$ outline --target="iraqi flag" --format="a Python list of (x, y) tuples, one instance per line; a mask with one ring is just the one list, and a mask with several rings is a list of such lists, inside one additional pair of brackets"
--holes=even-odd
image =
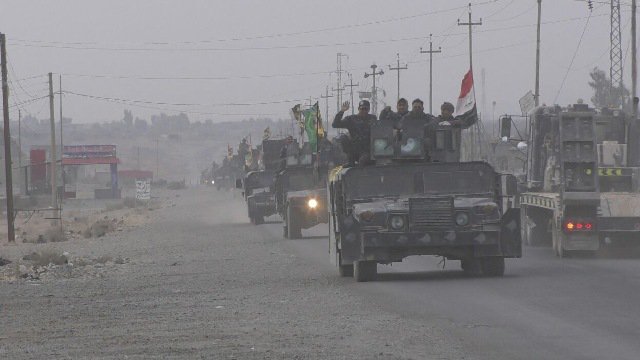
[(472, 70), (469, 70), (465, 75), (462, 81), (461, 89), (456, 108), (456, 115), (455, 119), (459, 121), (463, 128), (467, 128), (476, 123), (478, 119), (475, 97), (473, 75)]

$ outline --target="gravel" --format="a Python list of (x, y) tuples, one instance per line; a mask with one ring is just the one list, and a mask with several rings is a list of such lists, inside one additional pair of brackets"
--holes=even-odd
[(149, 222), (125, 231), (109, 233), (98, 239), (77, 239), (62, 243), (10, 245), (0, 247), (2, 256), (15, 262), (2, 268), (15, 267), (16, 261), (43, 246), (52, 251), (67, 252), (70, 264), (42, 266), (37, 278), (0, 279), (0, 311), (3, 315), (3, 330), (0, 336), (0, 358), (104, 358), (309, 359), (436, 359), (463, 358), (459, 347), (436, 326), (386, 311), (358, 293), (352, 279), (339, 278), (331, 266), (311, 263), (295, 251), (290, 242), (249, 224), (241, 197), (229, 192), (218, 192), (210, 188), (193, 188), (180, 191), (181, 197), (169, 192), (164, 205), (152, 212)]

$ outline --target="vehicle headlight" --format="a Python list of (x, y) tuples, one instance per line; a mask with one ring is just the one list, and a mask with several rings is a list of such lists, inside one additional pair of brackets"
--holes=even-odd
[(318, 204), (318, 201), (316, 199), (312, 198), (308, 200), (307, 204), (309, 208), (313, 209), (317, 208)]
[(455, 221), (458, 226), (465, 226), (469, 224), (469, 215), (465, 212), (458, 212), (455, 217)]
[(215, 184), (215, 180), (211, 180), (211, 184)]
[(395, 215), (396, 216), (392, 216), (390, 220), (390, 225), (393, 230), (400, 230), (404, 229), (405, 223), (404, 217), (403, 216)]

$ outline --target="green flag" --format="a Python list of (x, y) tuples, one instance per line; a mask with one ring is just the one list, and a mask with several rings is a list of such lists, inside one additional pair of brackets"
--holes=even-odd
[(319, 118), (317, 102), (313, 107), (303, 110), (302, 113), (304, 117), (304, 128), (306, 132), (311, 148), (313, 152), (317, 152), (318, 132), (318, 116)]

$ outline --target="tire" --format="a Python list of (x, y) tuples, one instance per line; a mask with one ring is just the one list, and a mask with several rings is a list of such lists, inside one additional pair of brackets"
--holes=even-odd
[(351, 265), (339, 265), (338, 268), (339, 275), (342, 277), (353, 277), (354, 275), (354, 268), (353, 264), (349, 264)]
[(253, 218), (253, 222), (255, 225), (259, 225), (264, 224), (264, 216), (260, 215), (255, 215)]
[(353, 265), (353, 276), (357, 282), (366, 282), (375, 280), (377, 273), (377, 262), (373, 261), (356, 261)]
[(298, 239), (302, 238), (301, 227), (299, 223), (296, 215), (292, 208), (289, 205), (287, 208), (287, 218), (286, 220), (288, 232), (288, 239)]
[(474, 277), (479, 276), (483, 273), (482, 264), (480, 260), (481, 259), (473, 258), (470, 258), (466, 259), (462, 259), (461, 262), (461, 267), (464, 272), (467, 276), (471, 276)]
[(505, 262), (504, 257), (487, 257), (482, 259), (482, 271), (483, 275), (491, 277), (500, 277), (504, 275), (505, 267)]
[(554, 252), (556, 256), (562, 258), (566, 258), (570, 257), (570, 252), (564, 249), (562, 240), (564, 236), (561, 232), (557, 230), (555, 222), (553, 222), (552, 227), (552, 232), (553, 244), (552, 244)]

